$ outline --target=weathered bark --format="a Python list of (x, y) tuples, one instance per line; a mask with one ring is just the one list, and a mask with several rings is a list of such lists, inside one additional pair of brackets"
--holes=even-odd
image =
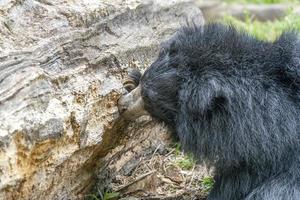
[[(191, 19), (203, 22), (199, 9), (191, 3), (181, 0), (174, 3), (170, 1), (137, 1), (107, 0), (101, 1), (77, 0), (73, 1), (55, 0), (13, 0), (0, 2), (0, 199), (72, 199), (81, 198), (89, 189), (93, 185), (94, 171), (106, 165), (106, 160), (101, 159), (113, 148), (120, 144), (124, 135), (128, 134), (127, 124), (120, 119), (117, 111), (116, 102), (122, 90), (122, 79), (128, 68), (137, 67), (142, 69), (148, 66), (156, 54), (159, 42), (169, 36), (182, 24)], [(140, 126), (135, 129), (129, 129), (131, 133), (139, 130), (149, 134), (153, 132), (152, 128), (161, 126), (152, 122), (151, 126)]]

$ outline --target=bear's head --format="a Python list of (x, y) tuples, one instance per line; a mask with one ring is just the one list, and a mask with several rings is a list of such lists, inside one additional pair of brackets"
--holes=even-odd
[[(118, 102), (118, 106), (121, 114), (126, 118), (133, 119), (145, 114), (149, 114), (171, 126), (174, 127), (179, 113), (184, 113), (180, 109), (191, 110), (190, 115), (194, 114), (198, 117), (198, 113), (202, 108), (215, 109), (225, 102), (226, 96), (222, 93), (229, 93), (221, 90), (221, 83), (215, 79), (226, 68), (232, 64), (226, 56), (228, 53), (228, 45), (236, 43), (230, 42), (236, 38), (237, 32), (230, 30), (233, 28), (217, 24), (211, 24), (206, 26), (187, 26), (180, 29), (169, 39), (161, 44), (160, 50), (157, 59), (146, 70), (143, 75), (136, 71), (129, 74), (129, 80), (124, 85), (129, 93), (121, 97)], [(189, 101), (189, 97), (194, 97), (192, 102)], [(224, 69), (216, 69), (221, 67), (224, 67)], [(201, 100), (199, 96), (203, 97)], [(199, 86), (205, 86), (200, 88)]]
[(162, 121), (170, 125), (174, 125), (174, 121), (178, 110), (178, 93), (180, 85), (179, 67), (183, 67), (181, 62), (183, 58), (178, 52), (176, 45), (177, 36), (175, 34), (173, 37), (161, 45), (158, 57), (145, 71), (142, 76), (138, 70), (132, 70), (124, 83), (124, 86), (128, 92), (128, 94), (122, 96), (118, 102), (119, 112), (126, 118), (132, 120), (142, 115), (149, 114), (157, 119)]

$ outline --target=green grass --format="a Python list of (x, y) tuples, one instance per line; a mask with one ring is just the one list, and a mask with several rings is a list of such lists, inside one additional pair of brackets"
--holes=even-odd
[(174, 149), (174, 154), (176, 158), (174, 161), (175, 164), (179, 167), (184, 170), (191, 170), (196, 164), (196, 158), (195, 160), (192, 154), (183, 154), (180, 143), (173, 143), (172, 145), (171, 143), (171, 148)]
[(272, 41), (278, 37), (283, 31), (292, 30), (300, 31), (300, 17), (294, 14), (290, 11), (290, 13), (286, 15), (283, 19), (274, 21), (272, 22), (268, 21), (268, 22), (253, 21), (250, 16), (246, 17), (246, 20), (244, 21), (239, 20), (231, 16), (228, 16), (224, 17), (223, 22), (227, 23), (228, 24), (232, 24), (238, 28), (239, 29), (244, 30), (259, 39), (270, 41)]
[(120, 193), (116, 192), (105, 192), (103, 200), (108, 200), (117, 199), (115, 198), (119, 197)]
[[(120, 193), (116, 192), (105, 192), (103, 196), (103, 200), (113, 200), (118, 199), (118, 198), (120, 195)], [(87, 200), (100, 200), (102, 199), (99, 194), (95, 195), (97, 194), (91, 194), (87, 195)]]
[(174, 152), (176, 156), (180, 155), (181, 153), (181, 147), (180, 143), (175, 143), (175, 152)]
[(201, 180), (201, 184), (204, 191), (208, 193), (212, 188), (214, 184), (214, 181), (212, 177), (208, 176), (206, 177), (205, 177)]
[(186, 170), (191, 170), (196, 164), (196, 160), (192, 157), (194, 156), (189, 155), (185, 155), (184, 157), (177, 160), (176, 161), (176, 165), (180, 167), (181, 169)]
[(88, 196), (84, 199), (89, 200), (99, 200), (101, 199), (96, 196), (98, 195), (92, 194), (88, 194), (90, 195), (86, 195)]
[(237, 3), (252, 4), (269, 4), (284, 3), (299, 3), (299, 1), (295, 0), (225, 0), (226, 2), (231, 3)]

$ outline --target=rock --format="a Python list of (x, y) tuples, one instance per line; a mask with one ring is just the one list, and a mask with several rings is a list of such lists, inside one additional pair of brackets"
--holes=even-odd
[(300, 15), (300, 10), (299, 6), (293, 6), (293, 10), (291, 10), (291, 5), (287, 4), (229, 4), (215, 0), (209, 1), (197, 0), (196, 2), (199, 7), (203, 13), (205, 19), (209, 21), (219, 19), (227, 15), (235, 17), (241, 20), (244, 20), (250, 17), (252, 20), (265, 21), (271, 21), (278, 20), (284, 17), (290, 11), (297, 15)]
[[(122, 80), (128, 68), (137, 67), (143, 69), (151, 63), (156, 55), (159, 43), (171, 34), (188, 19), (203, 22), (200, 10), (192, 3), (182, 0), (176, 1), (108, 0), (99, 1), (87, 0), (66, 1), (62, 0), (12, 0), (0, 2), (0, 161), (0, 199), (81, 199), (87, 194), (94, 183), (94, 172), (107, 164), (107, 160), (103, 159), (113, 148), (122, 149), (119, 145), (130, 142), (130, 138), (124, 138), (128, 133), (127, 123), (120, 119), (116, 107), (116, 101), (122, 92)], [(152, 126), (138, 127), (139, 131), (144, 131), (150, 134), (154, 126), (161, 126), (153, 122)], [(131, 133), (138, 129), (130, 129)]]
[(289, 8), (289, 6), (287, 5), (276, 4), (272, 5), (232, 5), (229, 10), (232, 15), (233, 16), (239, 19), (244, 20), (248, 17), (249, 19), (249, 17), (254, 20), (263, 21), (272, 21), (280, 19), (285, 16)]

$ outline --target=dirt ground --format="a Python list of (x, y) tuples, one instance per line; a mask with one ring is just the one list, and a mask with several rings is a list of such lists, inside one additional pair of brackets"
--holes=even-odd
[[(204, 200), (213, 184), (211, 176), (212, 172), (203, 164), (197, 164), (196, 160), (190, 155), (183, 153), (179, 144), (162, 127), (159, 126), (153, 129), (155, 133), (150, 134), (145, 132), (141, 133), (137, 133), (128, 136), (132, 142), (116, 149), (107, 157), (110, 161), (108, 165), (98, 172), (98, 186), (93, 194), (91, 199), (102, 199), (106, 200), (111, 199), (134, 200), (140, 199), (149, 200), (173, 200), (177, 199), (184, 200)], [(146, 122), (135, 123), (134, 126), (143, 126), (141, 127), (153, 126), (152, 122)], [(101, 187), (105, 184), (105, 188)]]

